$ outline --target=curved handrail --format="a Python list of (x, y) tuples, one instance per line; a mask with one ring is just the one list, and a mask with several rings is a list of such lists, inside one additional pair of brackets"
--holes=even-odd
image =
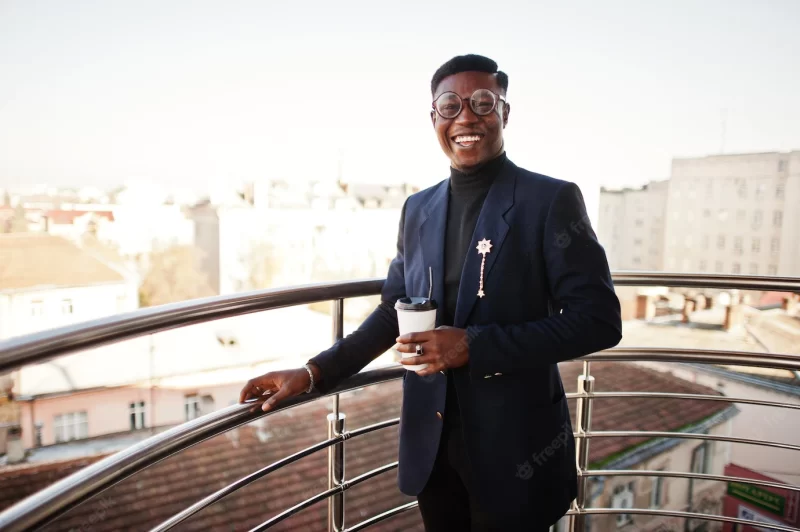
[[(763, 526), (766, 530), (765, 523), (752, 520), (717, 515), (692, 512), (655, 509), (631, 508), (586, 508), (578, 511), (574, 510), (567, 511), (567, 515), (614, 515), (622, 513), (633, 515), (646, 515), (666, 517), (674, 517), (682, 519), (692, 519), (739, 524), (756, 527)], [(780, 524), (769, 523), (769, 530), (784, 532), (796, 532), (800, 529)]]
[(674, 362), (688, 362), (704, 364), (715, 364), (741, 366), (752, 366), (793, 370), (800, 370), (800, 356), (793, 354), (749, 352), (739, 351), (711, 350), (671, 348), (632, 347), (618, 347), (587, 355), (581, 359), (591, 361), (623, 361), (635, 359), (639, 361)]
[[(250, 313), (291, 306), (331, 300), (374, 295), (379, 294), (385, 279), (379, 278), (362, 280), (313, 284), (303, 286), (256, 291), (224, 296), (218, 296), (141, 309), (128, 313), (116, 315), (0, 341), (0, 374), (25, 365), (43, 362), (62, 355), (184, 326)], [(613, 278), (615, 286), (659, 286), (800, 292), (800, 278), (704, 274), (681, 274), (662, 272), (622, 272), (614, 272)]]
[[(165, 431), (91, 465), (20, 502), (0, 514), (0, 530), (20, 531), (42, 525), (82, 502), (143, 469), (193, 445), (239, 426), (253, 421), (264, 415), (259, 411), (253, 412), (250, 405), (234, 405)], [(341, 393), (358, 388), (401, 378), (406, 370), (398, 365), (355, 374), (329, 394)], [(586, 360), (605, 360), (630, 361), (648, 357), (648, 349), (625, 350), (619, 349), (586, 356)], [(693, 351), (697, 356), (717, 363), (721, 358), (725, 363), (739, 365), (745, 362), (737, 358), (749, 359), (753, 353), (723, 352), (728, 358), (709, 352)], [(293, 398), (281, 403), (273, 412), (278, 411), (317, 399), (321, 395), (314, 393)], [(761, 356), (768, 364), (773, 357), (788, 368), (800, 369), (800, 357), (794, 356), (791, 365), (784, 355), (766, 354)], [(662, 349), (654, 348), (651, 360), (670, 361)], [(603, 433), (588, 433), (588, 437), (603, 437)], [(664, 437), (688, 437), (665, 432)], [(331, 438), (322, 448), (339, 440)], [(671, 361), (683, 361), (683, 357)]]
[(792, 277), (713, 274), (635, 271), (615, 271), (612, 276), (615, 286), (662, 286), (688, 288), (730, 290), (774, 291), (785, 292), (800, 292), (800, 278)]
[[(366, 280), (312, 285), (209, 298), (151, 308), (15, 338), (0, 342), (0, 373), (77, 351), (183, 326), (249, 313), (315, 302), (379, 294), (383, 279)], [(48, 487), (0, 514), (0, 529), (14, 531), (40, 526), (127, 477), (193, 445), (265, 415), (247, 405), (235, 405), (171, 429), (104, 459)], [(639, 360), (761, 366), (800, 370), (800, 356), (724, 351), (647, 348), (617, 348), (587, 356), (584, 360), (599, 361)], [(613, 275), (617, 286), (663, 286), (800, 292), (800, 279), (738, 276), (695, 275), (643, 272), (620, 272)], [(354, 375), (329, 394), (334, 394), (398, 378), (405, 373), (403, 367), (391, 367)], [(285, 401), (274, 412), (319, 398), (317, 393)], [(321, 444), (322, 448), (340, 441), (334, 438)]]
[(0, 342), (0, 374), (26, 365), (44, 362), (59, 356), (189, 325), (252, 313), (280, 308), (332, 300), (368, 296), (379, 294), (384, 282), (383, 278), (362, 280), (313, 284), (293, 287), (255, 291), (231, 295), (204, 298), (147, 308), (12, 338)]
[[(321, 394), (314, 393), (291, 398), (281, 403), (268, 413), (253, 408), (253, 404), (235, 405), (219, 410), (155, 435), (92, 464), (30, 496), (0, 514), (0, 531), (13, 532), (34, 529), (43, 525), (77, 505), (130, 476), (168, 457), (196, 444), (262, 417), (320, 398)], [(357, 374), (347, 379), (329, 394), (342, 393), (359, 388), (401, 378), (406, 370), (400, 366), (391, 366)], [(344, 437), (328, 440), (321, 448), (337, 443)]]

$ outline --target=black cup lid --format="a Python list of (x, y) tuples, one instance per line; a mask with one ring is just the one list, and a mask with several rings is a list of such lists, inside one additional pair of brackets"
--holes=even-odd
[(418, 311), (429, 310), (433, 310), (438, 308), (435, 301), (426, 297), (407, 297), (398, 299), (395, 305), (395, 309), (400, 310)]

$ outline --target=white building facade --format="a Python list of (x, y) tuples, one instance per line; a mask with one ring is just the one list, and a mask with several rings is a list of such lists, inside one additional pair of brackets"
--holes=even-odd
[(673, 159), (671, 178), (658, 188), (650, 186), (639, 191), (601, 191), (599, 235), (607, 250), (612, 269), (650, 269), (683, 272), (793, 276), (800, 275), (800, 189), (800, 151), (792, 151)]

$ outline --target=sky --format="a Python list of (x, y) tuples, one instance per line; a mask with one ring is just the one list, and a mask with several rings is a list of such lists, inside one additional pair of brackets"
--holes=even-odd
[(340, 169), (346, 181), (431, 185), (448, 176), (448, 162), (438, 146), (430, 121), (430, 77), (438, 66), (456, 54), (477, 53), (494, 58), (509, 76), (510, 121), (505, 133), (508, 157), (524, 168), (579, 183), (586, 196), (595, 198), (600, 186), (626, 186), (669, 177), (671, 158), (712, 154), (800, 149), (800, 2), (794, 0), (536, 1), (426, 2), (327, 1), (79, 0), (0, 0), (0, 187), (33, 184), (113, 186), (138, 180), (203, 191), (215, 186), (276, 177), (309, 180), (335, 179)]

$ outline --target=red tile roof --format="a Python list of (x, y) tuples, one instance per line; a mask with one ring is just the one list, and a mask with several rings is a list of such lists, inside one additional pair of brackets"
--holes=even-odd
[[(254, 471), (326, 438), (325, 418), (331, 400), (327, 399), (273, 415), (261, 421), (262, 429), (255, 423), (197, 445), (150, 468), (106, 491), (94, 500), (71, 511), (47, 530), (69, 530), (92, 522), (92, 530), (142, 530), (152, 527), (216, 490)], [(256, 482), (212, 506), (180, 526), (178, 530), (246, 530), (293, 505), (326, 489), (327, 452), (323, 451), (302, 460)], [(594, 430), (672, 430), (703, 419), (728, 407), (728, 403), (702, 401), (603, 399), (594, 404)], [(680, 380), (672, 376), (628, 364), (614, 363), (594, 363), (592, 369), (599, 391), (623, 390), (712, 393), (709, 389)], [(401, 383), (393, 382), (342, 395), (341, 410), (346, 413), (348, 431), (400, 415)], [(77, 460), (56, 464), (15, 466), (0, 470), (0, 509), (89, 464), (92, 460)], [(353, 488), (346, 493), (346, 522), (351, 525), (389, 509), (413, 500), (399, 493), (396, 487), (396, 469)], [(346, 441), (346, 477), (351, 478), (397, 459), (397, 426)], [(323, 502), (301, 512), (277, 526), (275, 530), (326, 531), (327, 505)], [(593, 440), (590, 449), (592, 462), (597, 461), (637, 444), (641, 439), (604, 439)], [(418, 511), (413, 509), (372, 528), (381, 531), (423, 530)], [(566, 363), (561, 368), (567, 391), (574, 391), (581, 363)]]
[(45, 286), (83, 286), (104, 283), (125, 281), (123, 275), (109, 266), (94, 254), (80, 248), (63, 238), (39, 233), (0, 234), (0, 291)]
[[(594, 400), (592, 407), (592, 430), (599, 431), (623, 430), (634, 431), (673, 431), (704, 420), (730, 407), (732, 403), (713, 401), (692, 401), (676, 399), (652, 399), (607, 398)], [(595, 378), (595, 392), (657, 392), (722, 395), (714, 390), (675, 377), (671, 374), (648, 369), (634, 364), (610, 362), (600, 363), (594, 362), (591, 366), (591, 373)], [(646, 438), (592, 438), (590, 445), (590, 463), (597, 463), (647, 440)], [(582, 362), (570, 362), (559, 365), (566, 390), (571, 393), (577, 390), (577, 378), (582, 372)], [(576, 400), (570, 400), (570, 412), (575, 423)]]
[(70, 210), (51, 210), (46, 212), (45, 216), (49, 219), (51, 223), (58, 224), (74, 224), (75, 219), (83, 216), (89, 213), (97, 217), (106, 219), (113, 222), (114, 220), (114, 216), (112, 211), (92, 211)]

